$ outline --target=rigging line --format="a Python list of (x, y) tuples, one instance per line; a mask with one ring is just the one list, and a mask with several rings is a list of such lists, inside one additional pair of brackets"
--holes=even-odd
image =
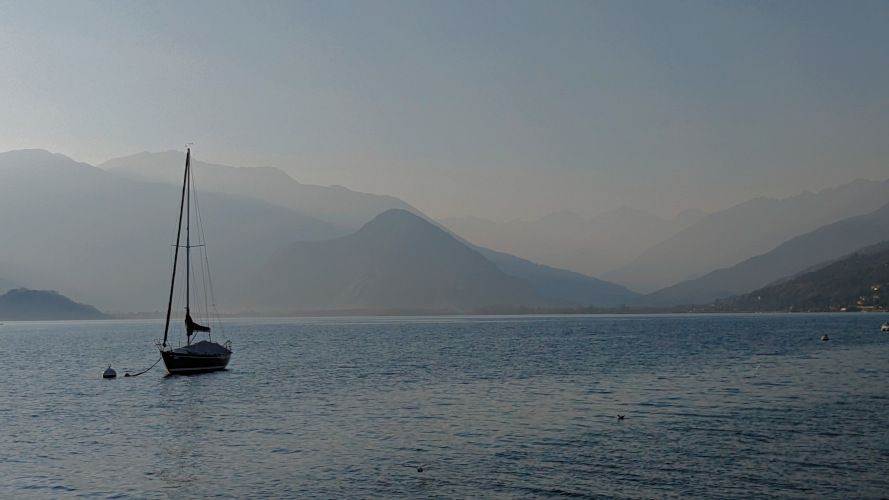
[(210, 308), (212, 307), (212, 310), (220, 327), (222, 326), (215, 298), (215, 289), (212, 283), (212, 274), (210, 273), (209, 256), (208, 257), (209, 252), (205, 250), (202, 254), (203, 258), (203, 264), (205, 271), (204, 278), (205, 276), (205, 288), (210, 301), (209, 306), (207, 310), (209, 315)]
[[(191, 196), (192, 202), (191, 206), (194, 217), (194, 228), (197, 238), (196, 244), (191, 246), (198, 249), (201, 266), (201, 284), (203, 287), (203, 291), (206, 291), (206, 278), (207, 270), (203, 263), (206, 252), (206, 243), (203, 226), (202, 216), (199, 198), (199, 192), (197, 180), (194, 170), (191, 170)], [(193, 270), (192, 276), (197, 284), (197, 276)], [(204, 308), (207, 310), (205, 297), (204, 302)]]
[[(204, 308), (208, 322), (212, 319), (211, 311), (208, 303), (209, 287), (207, 282), (209, 277), (209, 270), (206, 264), (206, 249), (202, 247), (200, 255), (202, 258), (201, 264), (202, 268), (202, 284), (204, 292), (203, 296)], [(212, 332), (207, 332), (208, 339), (212, 340)]]
[[(185, 302), (184, 295), (184, 286), (179, 286), (176, 290), (175, 300), (174, 303), (176, 307), (172, 316), (175, 325), (174, 327), (180, 341), (180, 347), (181, 345), (181, 334), (184, 330), (184, 317), (183, 310)], [(184, 273), (184, 269), (179, 272)]]
[(195, 198), (194, 204), (196, 224), (196, 231), (198, 232), (199, 242), (203, 245), (200, 251), (202, 271), (203, 284), (208, 294), (212, 293), (207, 283), (209, 276), (209, 266), (207, 257), (208, 253), (206, 246), (206, 240), (202, 218), (202, 213), (199, 202), (197, 190), (195, 187), (194, 200)]
[(200, 255), (202, 259), (201, 263), (202, 271), (202, 282), (204, 293), (204, 303), (208, 318), (209, 319), (212, 317), (211, 312), (211, 305), (214, 311), (216, 310), (215, 298), (212, 286), (210, 270), (209, 269), (208, 253), (205, 246), (201, 251)]
[[(209, 310), (207, 306), (206, 294), (205, 292), (202, 300), (199, 288), (206, 290), (206, 281), (205, 277), (206, 273), (201, 268), (201, 287), (197, 286), (198, 280), (196, 266), (191, 266), (191, 278), (195, 285), (191, 290), (191, 297), (192, 315), (193, 318), (197, 317), (199, 321), (210, 319)], [(208, 337), (212, 342), (212, 337), (210, 332), (207, 332)], [(195, 338), (199, 332), (195, 332)], [(197, 306), (197, 310), (195, 310), (195, 306)], [(203, 253), (202, 248), (200, 253)]]
[[(200, 263), (201, 278), (200, 283), (201, 287), (202, 297), (195, 297), (195, 298), (203, 301), (203, 311), (209, 319), (209, 309), (207, 301), (208, 290), (207, 281), (208, 270), (205, 264), (206, 252), (206, 247), (200, 247), (198, 256)], [(197, 276), (195, 276), (195, 282), (197, 282)]]
[[(200, 254), (203, 258), (201, 263), (202, 265), (202, 276), (205, 293), (205, 309), (210, 318), (210, 306), (212, 306), (212, 310), (221, 333), (224, 334), (221, 320), (216, 303), (215, 292), (212, 282), (212, 276), (209, 270), (209, 263), (208, 252), (206, 248), (206, 242), (197, 186), (194, 174), (192, 171), (193, 203), (193, 208), (195, 213), (196, 231), (198, 232), (199, 242), (201, 245)], [(207, 296), (209, 296), (210, 304), (206, 303)]]
[[(191, 204), (194, 214), (196, 230), (198, 237), (198, 245), (193, 245), (200, 247), (199, 251), (202, 258), (201, 266), (205, 308), (208, 320), (215, 315), (216, 325), (223, 336), (224, 334), (224, 328), (216, 303), (215, 294), (215, 290), (212, 284), (212, 276), (209, 269), (209, 264), (208, 251), (206, 247), (206, 240), (199, 197), (199, 190), (194, 169), (190, 169), (190, 174), (192, 203)], [(209, 298), (209, 304), (206, 302)]]
[(209, 264), (207, 256), (205, 252), (204, 256), (206, 264), (208, 270), (207, 274), (208, 288), (212, 306), (216, 319), (221, 335), (224, 335), (224, 328), (219, 313), (216, 303), (214, 291), (212, 284), (212, 279), (209, 273)]
[[(206, 301), (206, 276), (206, 270), (204, 269), (202, 255), (203, 257), (203, 248), (198, 250), (199, 254), (197, 257), (201, 266), (192, 266), (191, 274), (191, 278), (195, 285), (191, 293), (191, 298), (197, 307), (199, 312), (203, 312), (207, 310)], [(200, 276), (198, 275), (198, 271), (200, 271)]]

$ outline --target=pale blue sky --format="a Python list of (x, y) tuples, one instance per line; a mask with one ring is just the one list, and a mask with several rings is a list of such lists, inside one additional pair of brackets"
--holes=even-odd
[(199, 160), (242, 166), (272, 165), (285, 169), (298, 181), (397, 196), (436, 218), (471, 214), (496, 220), (531, 219), (566, 208), (588, 217), (624, 204), (669, 216), (685, 208), (720, 209), (759, 195), (781, 197), (864, 178), (883, 180), (889, 177), (889, 2), (454, 1), (104, 2), (0, 1), (0, 151), (39, 147), (93, 164), (137, 152), (180, 149), (190, 141)]

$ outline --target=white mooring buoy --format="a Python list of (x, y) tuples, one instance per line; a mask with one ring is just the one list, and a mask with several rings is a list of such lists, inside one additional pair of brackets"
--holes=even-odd
[(103, 378), (115, 378), (116, 374), (115, 370), (112, 369), (110, 365), (109, 366), (103, 373)]

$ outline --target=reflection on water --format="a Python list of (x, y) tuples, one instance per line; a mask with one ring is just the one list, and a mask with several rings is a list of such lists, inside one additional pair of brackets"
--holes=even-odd
[(159, 396), (165, 407), (164, 415), (167, 421), (163, 423), (164, 432), (160, 440), (159, 452), (157, 456), (157, 473), (160, 478), (171, 486), (177, 486), (194, 481), (202, 474), (203, 465), (201, 443), (204, 438), (202, 430), (202, 421), (198, 396), (194, 393), (200, 389), (191, 386), (192, 377), (176, 377), (168, 376), (160, 385)]
[(742, 316), (348, 319), (241, 321), (227, 327), (237, 350), (227, 371), (195, 376), (164, 376), (161, 367), (135, 378), (100, 379), (109, 362), (121, 373), (142, 371), (156, 360), (157, 322), (7, 323), (2, 330), (0, 413), (4, 432), (0, 433), (0, 497), (242, 498), (247, 497), (528, 498), (562, 496), (626, 498), (698, 497), (879, 498), (889, 492), (889, 383), (889, 335), (878, 333), (885, 317), (873, 315), (750, 315)]

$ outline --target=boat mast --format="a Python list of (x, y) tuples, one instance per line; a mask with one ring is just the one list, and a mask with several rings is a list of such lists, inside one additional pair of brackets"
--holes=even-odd
[[(186, 165), (186, 181), (187, 185), (186, 194), (187, 198), (186, 205), (186, 275), (185, 279), (186, 287), (185, 291), (186, 307), (185, 305), (186, 314), (190, 314), (190, 247), (190, 200), (192, 179), (192, 175), (190, 171), (190, 147), (188, 150)], [(187, 328), (187, 345), (190, 345), (191, 330)]]
[(163, 343), (162, 346), (166, 348), (168, 335), (173, 297), (177, 264), (179, 252), (182, 221), (188, 183), (190, 160), (190, 147), (188, 147), (182, 193), (180, 204), (179, 222), (178, 222), (172, 274), (170, 292), (166, 317)]

